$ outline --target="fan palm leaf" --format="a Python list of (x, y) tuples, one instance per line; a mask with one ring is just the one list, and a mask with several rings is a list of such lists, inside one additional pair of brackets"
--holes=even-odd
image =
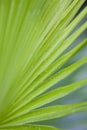
[(0, 0), (0, 129), (7, 130), (29, 130), (27, 129), (34, 130), (55, 130), (59, 129), (49, 126), (33, 125), (30, 123), (62, 117), (71, 114), (84, 111), (87, 111), (87, 101), (82, 102), (73, 104), (60, 105), (44, 106), (44, 105), (48, 104), (69, 94), (74, 91), (87, 85), (87, 78), (81, 80), (74, 83), (69, 84), (55, 88), (52, 87), (61, 81), (79, 68), (87, 62), (87, 56), (84, 57), (75, 62), (70, 65), (63, 67), (68, 61), (84, 47), (87, 45), (87, 40), (86, 38), (77, 45), (71, 49), (67, 53), (66, 51), (75, 41), (87, 28), (87, 22), (85, 22), (75, 31), (76, 27), (87, 14), (87, 8), (85, 8), (76, 16), (77, 13), (82, 6), (85, 0), (52, 0), (53, 1), (47, 0), (25, 0), (27, 1), (21, 0)]

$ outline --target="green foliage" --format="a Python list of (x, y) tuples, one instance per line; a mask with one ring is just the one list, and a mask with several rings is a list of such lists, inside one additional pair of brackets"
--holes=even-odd
[(53, 127), (48, 126), (34, 125), (24, 125), (22, 126), (18, 126), (3, 128), (5, 129), (1, 128), (3, 129), (1, 130), (61, 130)]
[(62, 117), (71, 114), (79, 112), (86, 111), (87, 109), (87, 102), (82, 102), (74, 104), (62, 105), (54, 105), (46, 107), (45, 105), (56, 100), (57, 99), (62, 98), (67, 95), (76, 90), (83, 87), (87, 84), (87, 78), (65, 86), (61, 86), (55, 89), (50, 90), (54, 85), (62, 80), (68, 76), (79, 68), (87, 62), (87, 56), (66, 67), (62, 68), (65, 63), (66, 63), (76, 54), (84, 47), (87, 45), (87, 39), (85, 39), (73, 48), (67, 52), (66, 51), (74, 42), (87, 28), (87, 22), (83, 23), (75, 32), (74, 30), (81, 21), (87, 14), (87, 8), (83, 9), (81, 13), (75, 17), (78, 11), (81, 7), (85, 1), (85, 0), (52, 0), (53, 1), (47, 0), (0, 0), (0, 129), (3, 130), (47, 130), (57, 130), (59, 129), (49, 126), (45, 126), (31, 125), (32, 122), (36, 122), (46, 120)]

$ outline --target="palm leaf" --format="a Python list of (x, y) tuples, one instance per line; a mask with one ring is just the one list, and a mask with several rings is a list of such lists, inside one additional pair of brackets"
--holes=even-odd
[(41, 125), (30, 125), (32, 124), (28, 125), (17, 126), (5, 128), (4, 129), (2, 128), (4, 130), (21, 130), (19, 129), (24, 130), (39, 130), (37, 129), (46, 130), (61, 130), (56, 128), (55, 128), (51, 126), (47, 126), (43, 125), (45, 126)]
[[(71, 114), (79, 112), (86, 111), (87, 109), (87, 102), (83, 102), (75, 104), (65, 105), (58, 105), (45, 107), (43, 106), (47, 104), (65, 96), (78, 89), (84, 87), (87, 83), (87, 78), (81, 80), (74, 83), (59, 87), (55, 89), (50, 90), (54, 85), (62, 80), (71, 74), (87, 62), (87, 56), (84, 57), (66, 67), (62, 67), (76, 54), (84, 47), (87, 45), (87, 39), (85, 39), (77, 45), (67, 52), (66, 51), (75, 41), (87, 28), (87, 22), (85, 22), (75, 31), (76, 27), (87, 14), (87, 8), (83, 9), (81, 13), (76, 16), (77, 13), (85, 1), (85, 0), (80, 1), (78, 0), (51, 0), (53, 1), (47, 0), (42, 0), (44, 1), (38, 0), (25, 0), (27, 1), (21, 0), (0, 0), (0, 129), (6, 130), (17, 130), (21, 129), (26, 130), (28, 129), (33, 130), (41, 129), (42, 130), (55, 130), (58, 128), (47, 126), (31, 125), (32, 122), (36, 122), (46, 120), (62, 117)], [(28, 126), (27, 123), (31, 123)]]

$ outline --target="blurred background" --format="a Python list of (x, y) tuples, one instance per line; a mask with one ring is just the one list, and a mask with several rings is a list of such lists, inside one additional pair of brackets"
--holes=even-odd
[[(38, 124), (53, 125), (53, 126), (61, 128), (65, 130), (87, 130), (87, 112), (82, 112), (80, 113), (79, 113), (63, 117), (64, 118), (55, 119), (47, 121), (42, 122), (38, 122)], [(73, 92), (67, 96), (64, 96), (66, 97), (59, 99), (61, 100), (56, 100), (56, 101), (50, 104), (50, 105), (55, 104), (64, 104), (75, 103), (83, 101), (87, 101), (87, 86), (82, 87), (84, 88), (78, 90), (74, 92)], [(87, 77), (87, 64), (85, 64), (76, 71), (66, 78), (59, 83), (54, 86), (53, 88), (55, 88), (59, 86), (65, 85), (71, 83), (75, 83), (73, 82), (79, 81), (79, 80)], [(79, 53), (74, 56), (68, 63), (64, 65), (64, 67), (69, 65), (76, 61), (85, 56), (87, 56), (87, 45), (80, 51), (79, 52)], [(80, 42), (85, 38), (87, 38), (87, 30), (85, 30), (76, 40), (71, 47), (67, 49), (67, 51), (74, 47), (76, 45), (80, 43), (78, 42)], [(80, 23), (74, 31), (79, 27), (86, 21), (87, 21), (87, 17), (85, 17)], [(85, 2), (81, 9), (80, 9), (78, 13), (80, 13), (85, 6), (86, 6), (86, 2)]]

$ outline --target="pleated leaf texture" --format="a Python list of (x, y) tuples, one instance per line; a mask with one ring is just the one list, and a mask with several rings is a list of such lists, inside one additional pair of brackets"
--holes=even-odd
[(87, 78), (80, 80), (76, 82), (55, 88), (53, 86), (58, 83), (71, 74), (83, 65), (87, 63), (87, 56), (80, 59), (67, 66), (63, 67), (68, 61), (84, 47), (87, 45), (87, 39), (85, 39), (68, 51), (66, 51), (69, 47), (73, 45), (74, 41), (87, 29), (87, 22), (85, 22), (76, 30), (77, 25), (80, 23), (87, 14), (87, 7), (82, 10), (76, 17), (76, 15), (83, 4), (84, 4), (85, 0), (0, 0), (0, 129), (3, 130), (57, 130), (61, 128), (56, 128), (51, 126), (33, 125), (40, 121), (48, 120), (65, 116), (79, 112), (87, 111), (87, 102), (85, 101), (72, 104), (60, 105), (59, 104), (53, 105), (48, 104), (58, 99), (63, 98), (74, 91), (87, 85)]

